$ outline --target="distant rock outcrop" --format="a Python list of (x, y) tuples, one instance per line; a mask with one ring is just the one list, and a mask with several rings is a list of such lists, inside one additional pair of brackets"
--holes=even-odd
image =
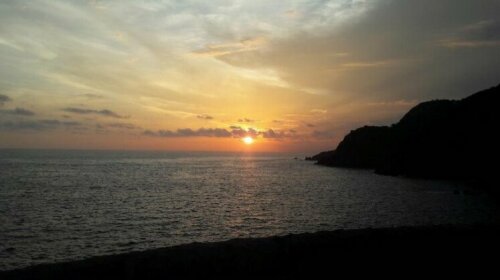
[(315, 161), (319, 161), (323, 159), (329, 159), (335, 151), (333, 150), (331, 151), (325, 151), (315, 155), (311, 157), (306, 157), (305, 160)]
[(351, 131), (343, 140), (334, 151), (324, 152), (310, 158), (319, 164), (339, 167), (372, 168), (378, 173), (382, 174), (429, 178), (468, 179), (492, 182), (497, 166), (496, 162), (499, 158), (500, 132), (498, 130), (500, 122), (500, 85), (472, 95), (459, 101), (443, 100), (438, 100), (421, 103), (413, 108), (397, 123), (389, 127), (379, 127), (367, 126)]

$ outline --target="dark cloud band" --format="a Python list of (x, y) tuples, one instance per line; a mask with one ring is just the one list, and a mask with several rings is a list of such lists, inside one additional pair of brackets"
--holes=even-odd
[(144, 135), (150, 136), (161, 137), (230, 137), (232, 136), (231, 132), (225, 129), (219, 128), (202, 128), (195, 130), (188, 128), (180, 129), (175, 131), (167, 130), (162, 130), (154, 131), (148, 130), (144, 131)]
[(108, 109), (97, 110), (93, 109), (78, 108), (72, 107), (68, 107), (63, 109), (63, 111), (70, 113), (77, 114), (93, 114), (116, 118), (128, 118), (128, 116), (124, 116), (116, 113)]
[(237, 126), (232, 126), (228, 129), (220, 128), (206, 128), (192, 129), (190, 128), (178, 129), (174, 131), (170, 130), (160, 130), (154, 131), (150, 130), (146, 130), (142, 133), (147, 136), (160, 137), (170, 138), (179, 137), (209, 137), (232, 138), (241, 138), (249, 136), (254, 138), (260, 136), (264, 138), (276, 139), (290, 137), (294, 137), (296, 132), (291, 130), (287, 132), (270, 129), (263, 131), (259, 131), (253, 128), (244, 129), (244, 128)]
[(7, 121), (0, 124), (0, 130), (9, 131), (28, 131), (30, 130), (35, 131), (39, 131), (50, 130), (60, 128), (73, 128), (82, 126), (81, 122), (71, 121), (62, 121), (54, 119), (46, 119), (42, 120), (18, 121)]
[(29, 110), (22, 108), (14, 108), (16, 109), (8, 110), (0, 110), (0, 113), (12, 115), (25, 116), (34, 116), (35, 114), (35, 113)]
[(1, 94), (0, 95), (0, 106), (1, 106), (10, 101), (11, 101), (11, 98), (5, 95)]

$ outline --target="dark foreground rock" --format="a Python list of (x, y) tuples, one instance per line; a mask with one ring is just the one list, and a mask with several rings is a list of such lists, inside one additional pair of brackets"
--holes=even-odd
[(421, 103), (412, 109), (397, 123), (391, 126), (379, 127), (367, 126), (351, 131), (340, 143), (335, 151), (321, 153), (311, 158), (317, 160), (318, 164), (341, 167), (374, 168), (378, 174), (397, 175), (426, 178), (461, 179), (483, 182), (487, 184), (495, 183), (496, 178), (496, 162), (500, 156), (500, 134), (498, 130), (500, 123), (500, 85), (477, 93), (458, 101), (446, 100), (438, 100)]
[(96, 257), (81, 261), (53, 264), (41, 265), (13, 271), (0, 272), (0, 279), (151, 279), (220, 278), (245, 279), (261, 277), (272, 277), (276, 279), (305, 278), (337, 278), (343, 275), (388, 275), (398, 276), (402, 279), (417, 276), (446, 276), (455, 275), (480, 277), (496, 271), (498, 264), (498, 254), (500, 247), (500, 226), (431, 226), (429, 227), (408, 227), (380, 229), (344, 230), (252, 239), (239, 239), (215, 243), (196, 243), (160, 249), (109, 256)]

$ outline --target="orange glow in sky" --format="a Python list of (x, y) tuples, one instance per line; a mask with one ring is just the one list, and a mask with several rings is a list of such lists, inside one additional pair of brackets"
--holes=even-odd
[[(487, 5), (474, 1), (467, 5), (452, 5), (450, 0), (439, 4), (446, 16), (438, 15), (422, 27), (421, 18), (429, 16), (421, 1), (328, 1), (318, 0), (296, 1), (73, 1), (54, 0), (50, 1), (2, 1), (0, 14), (0, 148), (119, 149), (190, 151), (280, 151), (315, 152), (334, 148), (349, 131), (365, 124), (380, 125), (392, 124), (421, 100), (460, 98), (474, 90), (497, 82), (500, 60), (498, 39), (485, 36), (498, 30), (497, 5)], [(406, 19), (397, 27), (385, 16), (389, 12)], [(418, 78), (419, 87), (404, 82), (410, 76)], [(357, 2), (349, 6), (343, 2)]]

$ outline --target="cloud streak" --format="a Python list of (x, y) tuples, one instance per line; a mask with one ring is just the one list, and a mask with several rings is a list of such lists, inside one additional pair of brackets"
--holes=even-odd
[(261, 133), (263, 138), (278, 139), (286, 138), (288, 137), (292, 137), (292, 135), (283, 131), (276, 131), (272, 129), (268, 129), (268, 130)]
[(241, 118), (237, 120), (239, 121), (237, 122), (244, 123), (251, 123), (256, 121), (254, 119), (246, 118)]
[(500, 21), (496, 20), (481, 20), (481, 21), (471, 24), (465, 26), (461, 28), (451, 36), (438, 41), (438, 44), (444, 47), (451, 48), (470, 48), (493, 47), (500, 47)]
[(1, 94), (0, 95), (0, 106), (2, 106), (6, 103), (12, 100), (11, 99), (9, 96), (8, 96)]
[(86, 115), (90, 114), (99, 115), (107, 117), (120, 118), (120, 119), (129, 118), (129, 116), (124, 116), (116, 113), (108, 109), (97, 110), (93, 109), (89, 109), (72, 107), (68, 107), (63, 109), (62, 110), (69, 113)]
[(237, 138), (242, 138), (248, 136), (252, 137), (256, 137), (261, 134), (260, 133), (260, 132), (253, 128), (250, 128), (246, 129), (236, 126), (232, 126), (231, 129), (231, 136)]
[(194, 130), (190, 128), (185, 128), (181, 129), (177, 129), (176, 131), (166, 130), (160, 130), (156, 131), (146, 130), (143, 134), (148, 136), (161, 137), (167, 137), (165, 138), (174, 137), (232, 137), (232, 134), (228, 130), (220, 128), (201, 128)]
[(81, 127), (82, 123), (74, 121), (62, 121), (55, 119), (42, 119), (44, 120), (18, 121), (7, 121), (0, 123), (0, 129), (4, 131), (41, 131), (52, 130), (60, 128), (74, 128)]
[(265, 45), (267, 42), (266, 38), (262, 37), (255, 37), (251, 38), (243, 39), (237, 42), (218, 44), (207, 44), (204, 48), (191, 52), (197, 56), (205, 56), (214, 57), (242, 52), (253, 50), (257, 49)]
[(17, 107), (17, 108), (9, 110), (0, 110), (0, 113), (12, 115), (25, 116), (34, 116), (35, 114), (34, 112), (26, 109)]
[(138, 126), (130, 123), (99, 123), (95, 126), (100, 130), (112, 129), (127, 130), (133, 130), (140, 129), (142, 128)]
[(230, 126), (229, 129), (221, 128), (206, 128), (192, 129), (190, 128), (178, 129), (174, 131), (170, 130), (160, 130), (154, 131), (150, 130), (146, 130), (142, 133), (147, 136), (168, 138), (181, 137), (208, 137), (231, 138), (241, 138), (249, 136), (255, 138), (260, 137), (268, 139), (280, 139), (298, 137), (297, 131), (293, 130), (284, 131), (282, 130), (269, 129), (260, 131), (253, 128), (249, 128), (245, 129), (238, 126)]
[(297, 32), (283, 38), (272, 40), (268, 43), (265, 50), (258, 49), (250, 51), (221, 55), (216, 58), (233, 66), (249, 69), (275, 69), (281, 78), (294, 87), (313, 89), (326, 93), (325, 100), (331, 100), (328, 96), (353, 100), (391, 101), (400, 99), (421, 100), (436, 98), (460, 98), (469, 93), (498, 83), (498, 73), (500, 69), (500, 25), (496, 11), (500, 8), (500, 2), (493, 0), (463, 1), (458, 6), (456, 1), (448, 0), (437, 1), (425, 0), (418, 1), (402, 0), (400, 1), (366, 1), (373, 3), (372, 7), (362, 16), (341, 26), (327, 25), (313, 32)]
[(214, 117), (206, 114), (203, 114), (195, 116), (199, 119), (207, 120), (211, 120), (215, 118)]

